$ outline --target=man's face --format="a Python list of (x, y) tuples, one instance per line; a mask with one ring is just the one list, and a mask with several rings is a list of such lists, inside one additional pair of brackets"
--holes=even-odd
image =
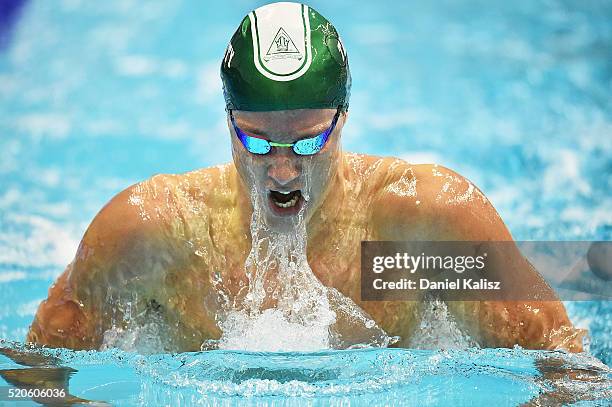
[[(247, 150), (237, 136), (228, 114), (228, 122), (231, 134), (233, 159), (242, 180), (250, 193), (255, 190), (266, 222), (273, 230), (288, 231), (295, 223), (299, 213), (303, 211), (304, 218), (307, 222), (325, 198), (330, 181), (336, 172), (340, 153), (340, 135), (347, 114), (341, 114), (334, 129), (323, 148), (317, 154), (306, 156), (296, 154), (291, 147), (274, 147), (265, 155), (253, 154)], [(329, 128), (336, 113), (336, 109), (300, 109), (294, 110), (262, 112), (232, 111), (235, 123), (241, 130), (273, 142), (287, 144), (318, 135)]]

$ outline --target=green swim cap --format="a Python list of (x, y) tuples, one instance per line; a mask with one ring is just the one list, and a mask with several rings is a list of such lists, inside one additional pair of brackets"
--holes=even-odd
[(348, 108), (351, 80), (347, 56), (338, 34), (330, 22), (313, 9), (303, 4), (287, 2), (267, 4), (250, 12), (243, 20), (228, 45), (221, 67), (221, 74), (227, 109), (250, 111), (271, 111), (310, 108)]

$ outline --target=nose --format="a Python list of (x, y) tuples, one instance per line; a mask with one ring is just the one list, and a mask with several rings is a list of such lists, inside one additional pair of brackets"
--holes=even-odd
[(285, 186), (290, 184), (300, 176), (301, 170), (300, 160), (294, 155), (290, 148), (275, 148), (276, 151), (273, 151), (270, 155), (270, 160), (267, 172), (267, 175), (277, 184), (281, 186)]

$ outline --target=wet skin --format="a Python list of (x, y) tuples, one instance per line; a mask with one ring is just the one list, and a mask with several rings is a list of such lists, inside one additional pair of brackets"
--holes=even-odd
[[(85, 234), (72, 263), (49, 290), (49, 298), (41, 304), (27, 338), (36, 343), (80, 349), (100, 347), (104, 332), (113, 326), (129, 327), (127, 319), (139, 324), (153, 317), (165, 320), (167, 350), (197, 351), (204, 340), (221, 336), (214, 317), (220, 307), (214, 281), (220, 279), (229, 296), (236, 296), (247, 282), (243, 265), (251, 247), (250, 222), (253, 209), (249, 195), (253, 186), (264, 199), (263, 217), (272, 230), (289, 231), (296, 216), (291, 208), (278, 210), (272, 191), (302, 191), (297, 206), (304, 205), (308, 242), (308, 261), (317, 278), (326, 286), (334, 287), (360, 305), (388, 334), (401, 336), (400, 346), (409, 346), (411, 336), (417, 333), (424, 301), (360, 301), (360, 242), (366, 240), (427, 240), (512, 241), (510, 233), (487, 198), (465, 178), (439, 165), (412, 165), (402, 160), (341, 152), (340, 136), (348, 114), (342, 114), (324, 149), (313, 157), (296, 156), (290, 148), (273, 148), (269, 155), (259, 156), (248, 153), (237, 138), (229, 121), (234, 162), (178, 175), (158, 175), (124, 190), (112, 199), (94, 219)], [(511, 347), (517, 344), (526, 348), (581, 351), (582, 331), (573, 328), (564, 308), (547, 285), (518, 251), (502, 255), (498, 261), (516, 271), (511, 275), (483, 276), (504, 281), (515, 290), (536, 289), (551, 301), (448, 301), (447, 308), (459, 327), (483, 347)], [(233, 112), (238, 127), (282, 144), (325, 131), (336, 111), (328, 109), (277, 112)]]

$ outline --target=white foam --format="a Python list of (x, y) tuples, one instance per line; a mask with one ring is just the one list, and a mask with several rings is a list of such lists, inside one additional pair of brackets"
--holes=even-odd
[(429, 301), (425, 304), (420, 324), (413, 334), (409, 341), (409, 347), (420, 349), (465, 349), (479, 345), (469, 336), (463, 333), (449, 313), (447, 305), (443, 301), (437, 300)]
[(243, 311), (230, 312), (227, 317), (219, 326), (225, 332), (219, 348), (228, 349), (243, 349), (255, 351), (314, 351), (329, 348), (329, 325), (310, 326), (308, 330), (299, 323), (289, 321), (279, 309), (268, 309), (254, 316), (250, 315)]
[(19, 226), (19, 232), (6, 231), (0, 234), (0, 263), (18, 264), (22, 266), (32, 266), (36, 267), (49, 266), (58, 266), (63, 267), (71, 261), (78, 245), (78, 239), (63, 227), (57, 223), (40, 216), (31, 215), (11, 214), (10, 222)]
[(15, 281), (24, 280), (27, 276), (25, 272), (21, 271), (9, 271), (11, 272), (6, 272), (0, 273), (0, 283), (6, 283)]

